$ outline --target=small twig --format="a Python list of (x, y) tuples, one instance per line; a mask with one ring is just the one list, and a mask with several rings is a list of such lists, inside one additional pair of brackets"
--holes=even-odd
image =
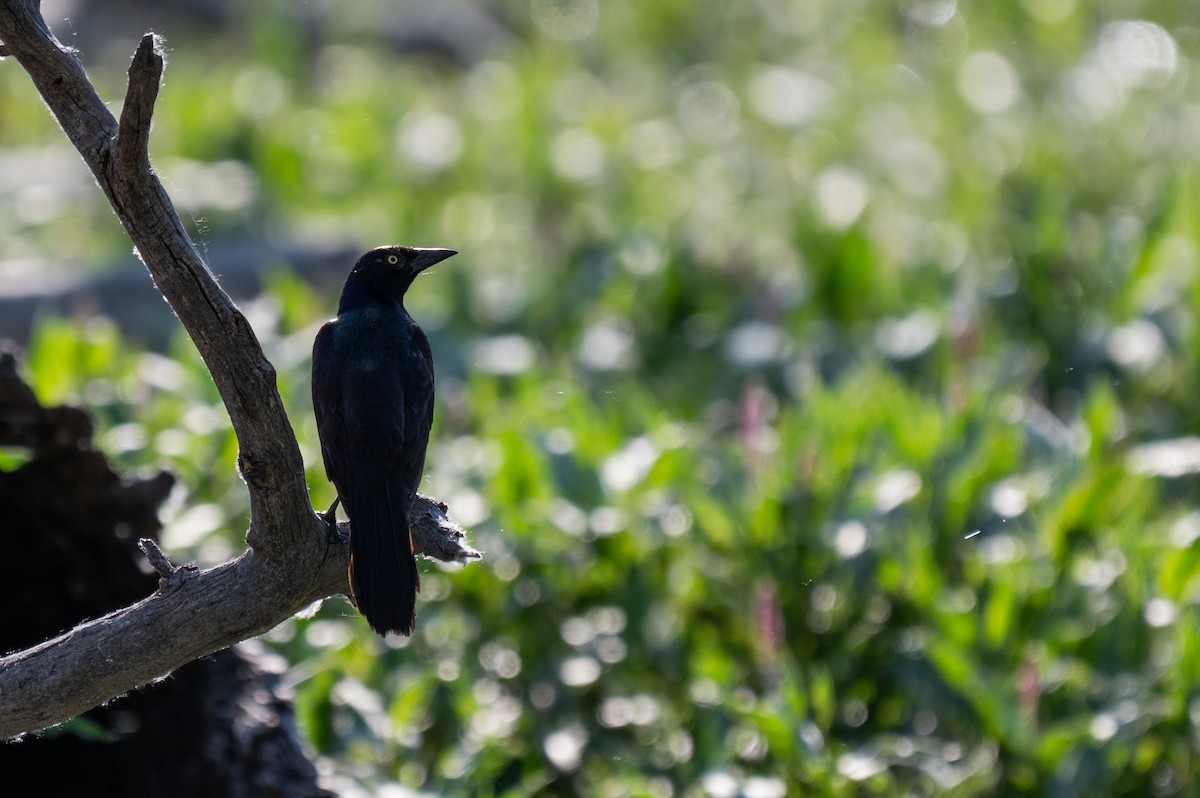
[(148, 561), (160, 577), (159, 593), (161, 594), (179, 587), (185, 579), (198, 573), (198, 566), (194, 563), (189, 563), (179, 566), (174, 565), (163, 551), (156, 541), (150, 538), (141, 538), (138, 542), (139, 547), (147, 557)]
[(137, 541), (139, 547), (147, 557), (150, 564), (159, 575), (165, 578), (170, 577), (177, 572), (178, 567), (173, 565), (154, 539), (148, 538), (141, 538)]
[(447, 517), (447, 505), (430, 497), (418, 494), (409, 516), (415, 551), (438, 560), (463, 564), (475, 560), (481, 560), (484, 555), (467, 543), (465, 530)]
[(116, 141), (116, 153), (121, 168), (132, 173), (147, 168), (149, 163), (148, 146), (152, 115), (160, 86), (164, 65), (160, 38), (152, 33), (146, 33), (143, 37), (130, 65), (127, 91), (120, 118), (118, 135)]

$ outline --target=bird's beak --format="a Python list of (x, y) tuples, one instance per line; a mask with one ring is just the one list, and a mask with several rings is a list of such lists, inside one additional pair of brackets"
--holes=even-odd
[(454, 250), (448, 249), (427, 248), (416, 250), (417, 254), (410, 263), (415, 272), (420, 272), (458, 253)]

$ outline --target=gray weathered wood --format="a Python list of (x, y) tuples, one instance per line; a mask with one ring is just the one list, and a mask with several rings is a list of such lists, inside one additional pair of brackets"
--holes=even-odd
[[(326, 529), (312, 509), (305, 484), (300, 451), (276, 387), (275, 373), (244, 316), (217, 284), (184, 229), (163, 186), (151, 168), (147, 152), (152, 115), (163, 71), (161, 44), (154, 34), (144, 36), (130, 66), (128, 91), (119, 123), (93, 88), (77, 55), (56, 40), (42, 19), (37, 0), (0, 0), (0, 55), (12, 56), (24, 69), (105, 193), (151, 276), (196, 345), (220, 392), (239, 442), (238, 468), (250, 495), (251, 518), (246, 551), (236, 559), (206, 571), (174, 567), (156, 555), (156, 566), (162, 576), (158, 592), (131, 606), (83, 624), (33, 648), (0, 659), (0, 739), (58, 723), (168, 673), (187, 662), (270, 629), (314, 601), (346, 590), (347, 547), (326, 545)], [(479, 557), (437, 502), (421, 496), (411, 518), (417, 552), (460, 563)]]

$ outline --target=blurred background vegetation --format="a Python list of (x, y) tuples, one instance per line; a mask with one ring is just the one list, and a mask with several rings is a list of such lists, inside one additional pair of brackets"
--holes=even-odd
[[(155, 164), (202, 248), (249, 240), (347, 251), (346, 261), (302, 279), (285, 259), (262, 264), (265, 291), (240, 299), (273, 361), (305, 455), (315, 505), (329, 502), (307, 393), (310, 345), (357, 250), (389, 242), (456, 247), (463, 253), (417, 283), (409, 308), (432, 336), (441, 392), (424, 490), (445, 500), (488, 560), (460, 571), (425, 563), (415, 636), (381, 643), (340, 597), (265, 636), (287, 663), (304, 733), (347, 794), (667, 796), (899, 795), (1192, 795), (1200, 777), (1200, 558), (1196, 175), (1200, 122), (1195, 4), (1129, 0), (990, 3), (765, 0), (757, 3), (507, 0), (437, 3), (269, 3), (81, 4), (47, 16), (61, 39), (78, 46), (102, 94), (118, 103), (137, 35), (155, 24), (169, 39), (169, 64), (152, 143)], [(68, 321), (43, 313), (29, 341), (28, 370), (44, 402), (75, 400), (97, 414), (104, 448), (126, 472), (165, 465), (181, 480), (164, 514), (168, 550), (212, 564), (241, 548), (248, 504), (234, 467), (236, 443), (207, 373), (179, 332), (166, 347), (82, 308)], [(34, 303), (47, 284), (128, 265), (129, 242), (17, 65), (0, 70), (0, 270), (7, 293)]]

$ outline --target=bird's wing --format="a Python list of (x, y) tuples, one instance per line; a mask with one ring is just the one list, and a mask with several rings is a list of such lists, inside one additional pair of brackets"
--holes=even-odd
[(404, 482), (411, 495), (415, 493), (421, 479), (434, 411), (434, 375), (431, 351), (427, 340), (423, 333), (414, 324), (414, 335), (410, 343), (411, 351), (405, 375), (404, 405), (405, 427), (403, 431), (403, 447), (398, 465)]
[(336, 485), (344, 483), (349, 468), (344, 456), (347, 451), (346, 429), (343, 414), (343, 359), (338, 351), (337, 332), (338, 320), (333, 319), (321, 327), (314, 341), (312, 375), (312, 400), (327, 477)]

